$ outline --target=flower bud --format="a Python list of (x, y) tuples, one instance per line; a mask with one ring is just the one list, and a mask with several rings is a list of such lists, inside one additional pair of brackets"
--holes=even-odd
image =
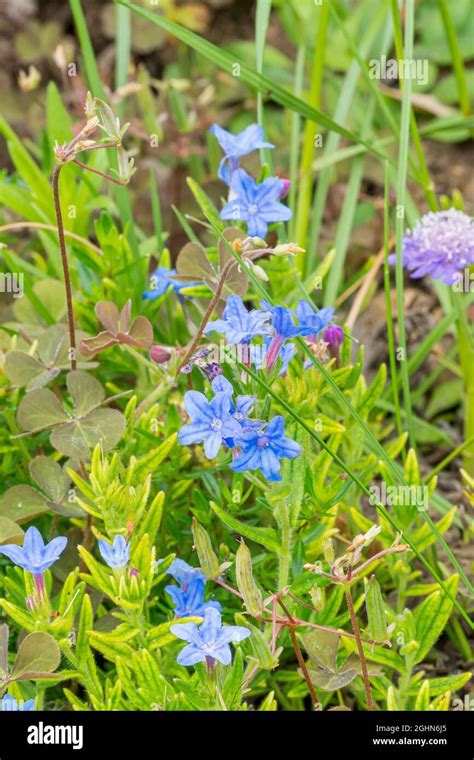
[(150, 359), (154, 362), (158, 364), (164, 364), (170, 360), (171, 356), (170, 351), (166, 348), (157, 344), (156, 344), (151, 347), (150, 352)]

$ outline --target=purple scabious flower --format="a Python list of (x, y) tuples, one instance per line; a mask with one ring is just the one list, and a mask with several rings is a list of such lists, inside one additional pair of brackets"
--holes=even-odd
[(292, 216), (292, 211), (286, 206), (280, 203), (279, 199), (284, 189), (283, 181), (276, 177), (270, 177), (257, 185), (254, 179), (242, 169), (238, 169), (233, 173), (231, 187), (232, 197), (223, 208), (220, 215), (222, 219), (229, 220), (246, 221), (249, 236), (265, 238), (269, 223), (288, 221)]
[(249, 470), (260, 470), (266, 479), (270, 481), (281, 481), (280, 466), (280, 458), (294, 459), (301, 454), (301, 448), (299, 444), (291, 439), (285, 437), (285, 424), (283, 416), (275, 416), (267, 425), (264, 430), (258, 430), (246, 431), (236, 443), (242, 450), (231, 464), (231, 469), (237, 472), (243, 472)]
[(142, 298), (148, 300), (155, 300), (163, 295), (171, 288), (178, 294), (184, 288), (199, 284), (196, 282), (181, 282), (175, 279), (173, 279), (176, 274), (176, 269), (170, 269), (164, 266), (159, 266), (152, 274), (151, 278), (153, 287), (151, 289), (144, 292)]
[(22, 703), (17, 701), (14, 697), (7, 693), (0, 701), (0, 712), (17, 711), (34, 711), (34, 699), (30, 699)]
[(264, 141), (264, 135), (263, 128), (257, 124), (252, 124), (239, 133), (235, 135), (229, 132), (216, 124), (212, 124), (210, 132), (215, 135), (225, 155), (222, 160), (219, 168), (218, 175), (226, 184), (230, 185), (232, 177), (234, 171), (238, 169), (240, 158), (258, 149), (265, 148), (275, 148), (273, 144)]
[(174, 625), (170, 629), (173, 634), (188, 643), (181, 651), (176, 659), (178, 663), (185, 666), (190, 666), (202, 661), (206, 662), (212, 666), (216, 659), (224, 665), (230, 664), (232, 656), (229, 644), (239, 642), (247, 638), (251, 633), (248, 629), (242, 626), (232, 626), (222, 625), (220, 612), (214, 607), (207, 606), (204, 615), (204, 621), (199, 627), (194, 623), (185, 623)]
[(226, 306), (222, 314), (222, 318), (208, 323), (203, 331), (206, 335), (213, 330), (226, 335), (227, 342), (231, 345), (235, 345), (241, 343), (245, 344), (250, 342), (254, 337), (268, 335), (270, 331), (267, 324), (271, 317), (271, 313), (267, 311), (255, 310), (247, 311), (239, 295), (230, 295), (227, 300)]
[(186, 586), (185, 588), (174, 585), (169, 585), (164, 588), (173, 602), (175, 615), (178, 618), (195, 616), (204, 617), (205, 611), (208, 607), (212, 607), (218, 610), (222, 609), (220, 603), (211, 601), (204, 601), (205, 581), (196, 575)]
[[(420, 278), (428, 274), (446, 284), (451, 285), (459, 279), (460, 271), (474, 263), (474, 220), (462, 211), (452, 208), (447, 211), (427, 213), (419, 220), (413, 229), (408, 231), (403, 239), (403, 265), (409, 270), (411, 278)], [(396, 255), (392, 254), (389, 258), (390, 263), (396, 263)]]
[(130, 555), (130, 547), (123, 536), (117, 535), (114, 539), (112, 544), (102, 539), (98, 541), (98, 545), (99, 551), (106, 564), (111, 568), (116, 569), (121, 569), (128, 563)]
[(235, 420), (230, 411), (231, 407), (231, 396), (227, 393), (217, 393), (212, 400), (208, 401), (205, 395), (197, 391), (188, 391), (184, 398), (184, 406), (191, 419), (191, 423), (183, 426), (178, 433), (178, 439), (182, 445), (190, 445), (196, 443), (203, 443), (206, 456), (210, 460), (216, 457), (219, 449), (225, 439), (238, 437), (242, 431), (240, 424)]

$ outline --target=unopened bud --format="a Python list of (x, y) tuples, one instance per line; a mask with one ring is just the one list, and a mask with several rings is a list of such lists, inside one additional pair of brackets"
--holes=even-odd
[(164, 364), (170, 360), (171, 355), (170, 351), (166, 348), (157, 344), (156, 344), (151, 347), (150, 352), (150, 359), (154, 362), (158, 364)]

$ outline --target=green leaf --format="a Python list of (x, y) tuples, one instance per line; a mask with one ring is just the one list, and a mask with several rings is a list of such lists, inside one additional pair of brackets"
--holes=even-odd
[(193, 516), (192, 525), (192, 530), (194, 542), (199, 559), (201, 567), (207, 578), (212, 579), (218, 577), (220, 567), (218, 559), (212, 548), (212, 543), (209, 534), (201, 524)]
[(2, 517), (20, 523), (27, 522), (49, 510), (45, 499), (40, 493), (30, 486), (26, 485), (17, 485), (7, 490), (3, 496), (1, 503), (0, 510)]
[(74, 459), (88, 459), (91, 450), (99, 443), (103, 451), (107, 451), (115, 447), (124, 434), (126, 427), (126, 420), (122, 413), (113, 409), (96, 409), (90, 412), (87, 416), (56, 428), (52, 432), (50, 440), (52, 445), (63, 454)]
[(53, 637), (46, 633), (42, 632), (35, 632), (26, 636), (20, 644), (13, 668), (12, 673), (12, 679), (17, 680), (29, 680), (37, 678), (55, 671), (59, 665), (61, 660), (61, 655), (59, 647)]
[[(445, 627), (449, 619), (453, 607), (453, 603), (449, 596), (440, 590), (433, 593), (424, 600), (422, 604), (417, 607), (414, 613), (416, 624), (416, 639), (419, 644), (419, 648), (416, 654), (415, 665), (423, 660), (435, 644)], [(447, 580), (445, 585), (453, 597), (455, 597), (458, 585), (459, 576), (456, 573)]]
[(7, 517), (3, 516), (0, 516), (0, 544), (15, 544), (22, 545), (24, 533), (22, 529), (17, 524)]
[[(429, 679), (430, 693), (431, 697), (444, 694), (448, 691), (454, 692), (460, 689), (468, 683), (472, 676), (472, 673), (467, 672), (458, 674)], [(408, 692), (410, 696), (417, 696), (419, 687), (417, 685), (410, 687)]]
[(275, 553), (282, 553), (282, 548), (278, 540), (276, 530), (269, 528), (265, 528), (248, 525), (239, 520), (213, 502), (210, 502), (210, 505), (213, 510), (230, 530), (237, 532), (241, 535), (264, 546), (271, 551)]
[(76, 417), (81, 418), (87, 415), (104, 401), (105, 397), (105, 391), (99, 381), (86, 372), (79, 370), (68, 373), (67, 380), (67, 387), (72, 398), (73, 398)]
[(39, 389), (33, 391), (25, 396), (20, 403), (17, 413), (17, 421), (21, 429), (32, 432), (46, 428), (59, 423), (67, 422), (70, 419), (64, 410), (55, 394), (51, 391), (47, 389)]
[(176, 270), (180, 278), (192, 281), (194, 280), (215, 279), (215, 274), (205, 252), (204, 248), (199, 244), (193, 242), (189, 242), (183, 247), (178, 255), (176, 266)]
[(220, 217), (218, 212), (211, 200), (195, 180), (190, 177), (187, 178), (187, 183), (197, 202), (206, 217), (212, 219), (213, 224), (217, 227), (222, 230), (224, 229), (224, 224)]
[(40, 455), (34, 458), (29, 465), (29, 469), (31, 476), (50, 500), (61, 503), (67, 494), (70, 483), (70, 479), (59, 464), (49, 457)]

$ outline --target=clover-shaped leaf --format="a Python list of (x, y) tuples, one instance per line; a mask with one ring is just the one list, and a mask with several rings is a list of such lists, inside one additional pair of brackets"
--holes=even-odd
[(13, 309), (14, 315), (17, 321), (21, 323), (29, 334), (34, 334), (38, 332), (38, 324), (47, 328), (47, 323), (43, 315), (42, 310), (46, 311), (55, 323), (60, 323), (66, 315), (66, 300), (65, 296), (64, 285), (58, 280), (47, 278), (36, 282), (32, 288), (32, 300), (26, 296), (16, 300)]
[(61, 655), (59, 647), (53, 637), (46, 633), (40, 632), (33, 632), (26, 636), (20, 644), (9, 680), (16, 681), (36, 679), (40, 679), (46, 677), (57, 669), (61, 660)]
[(29, 464), (30, 475), (41, 490), (28, 485), (16, 485), (6, 491), (2, 498), (0, 505), (0, 514), (20, 524), (27, 522), (49, 510), (67, 517), (79, 517), (84, 515), (83, 510), (68, 501), (69, 490), (71, 482), (70, 478), (59, 464), (49, 457), (43, 456), (37, 456)]
[(69, 373), (67, 377), (67, 387), (73, 402), (73, 412), (66, 411), (53, 392), (47, 389), (35, 390), (25, 396), (20, 403), (17, 414), (17, 420), (20, 427), (27, 432), (21, 435), (33, 434), (49, 428), (53, 428), (50, 439), (52, 446), (65, 455), (78, 460), (87, 458), (91, 449), (100, 443), (104, 451), (112, 449), (118, 442), (124, 433), (126, 424), (124, 416), (118, 410), (101, 408), (104, 403), (109, 403), (111, 399), (105, 400), (105, 391), (96, 379), (82, 370), (77, 370)]
[[(179, 254), (176, 264), (176, 279), (187, 281), (202, 282), (213, 291), (224, 267), (232, 259), (232, 255), (224, 241), (219, 239), (218, 250), (218, 272), (215, 271), (208, 258), (205, 248), (197, 243), (191, 242), (186, 244)], [(227, 296), (233, 292), (242, 296), (248, 291), (248, 279), (246, 274), (239, 266), (236, 260), (234, 265), (229, 269), (221, 296), (221, 300), (226, 300)], [(243, 237), (242, 231), (235, 227), (230, 227), (223, 230), (223, 235), (230, 244)]]
[(47, 633), (38, 631), (28, 634), (21, 642), (10, 674), (8, 664), (8, 646), (9, 630), (6, 624), (0, 626), (0, 697), (2, 696), (11, 682), (17, 681), (50, 679), (53, 673), (59, 666), (61, 659), (61, 652), (59, 646), (52, 636)]
[(21, 544), (23, 539), (23, 530), (12, 520), (4, 516), (0, 516), (0, 544)]
[(113, 345), (124, 344), (147, 350), (153, 342), (153, 329), (149, 320), (142, 316), (135, 318), (130, 327), (131, 305), (130, 299), (121, 310), (112, 302), (102, 301), (97, 304), (95, 310), (97, 317), (106, 329), (94, 337), (81, 340), (79, 349), (81, 354), (87, 357), (91, 356)]
[[(42, 387), (58, 376), (61, 370), (68, 368), (70, 362), (69, 355), (69, 348), (70, 344), (68, 331), (65, 325), (58, 324), (50, 327), (38, 337), (36, 351), (36, 356), (20, 350), (8, 351), (5, 357), (5, 373), (13, 385), (25, 388), (28, 392)], [(77, 331), (75, 336), (79, 340), (88, 337), (85, 333)], [(87, 367), (85, 362), (77, 364), (79, 369)], [(97, 364), (89, 364), (91, 368)]]
[[(357, 676), (361, 674), (361, 664), (357, 655), (351, 653), (341, 666), (337, 667), (337, 656), (340, 636), (324, 631), (314, 631), (301, 637), (310, 659), (308, 670), (311, 679), (315, 686), (325, 691), (334, 691), (346, 686)], [(376, 675), (379, 671), (374, 668), (369, 667), (369, 675)]]
[(215, 282), (216, 275), (212, 266), (208, 259), (207, 254), (203, 246), (194, 242), (189, 242), (183, 247), (178, 255), (176, 266), (177, 275), (175, 279), (190, 281)]

